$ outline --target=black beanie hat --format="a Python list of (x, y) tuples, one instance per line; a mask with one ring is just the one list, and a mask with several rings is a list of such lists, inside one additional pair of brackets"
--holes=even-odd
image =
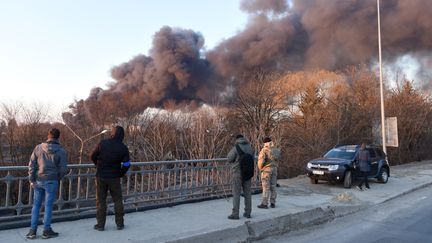
[(268, 142), (272, 141), (270, 137), (265, 137), (263, 140), (264, 143), (268, 143)]

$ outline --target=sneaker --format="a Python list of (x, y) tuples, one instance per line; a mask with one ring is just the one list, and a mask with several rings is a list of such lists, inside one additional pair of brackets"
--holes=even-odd
[(44, 230), (42, 236), (43, 239), (53, 238), (59, 236), (59, 233), (55, 232), (51, 229), (47, 230)]
[(239, 218), (239, 216), (237, 215), (230, 215), (229, 214), (228, 219), (234, 220), (238, 220)]
[(123, 230), (124, 229), (124, 225), (117, 225), (117, 230)]
[(26, 238), (29, 239), (35, 239), (36, 237), (36, 230), (32, 229), (31, 228), (27, 234), (26, 233)]
[(247, 213), (245, 213), (242, 215), (246, 218), (251, 218), (251, 215)]
[(358, 186), (355, 187), (360, 191), (363, 191), (362, 187)]
[(99, 226), (97, 223), (96, 225), (94, 225), (93, 229), (99, 231), (104, 231), (104, 227), (103, 226)]
[(271, 203), (270, 207), (271, 205), (271, 208), (275, 208), (275, 203)]
[(256, 207), (263, 209), (268, 209), (268, 206), (263, 204), (261, 204)]

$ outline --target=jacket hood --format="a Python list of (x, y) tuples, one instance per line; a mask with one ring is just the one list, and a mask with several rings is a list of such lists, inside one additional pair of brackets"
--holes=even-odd
[(124, 131), (123, 127), (119, 126), (117, 126), (113, 128), (111, 134), (111, 138), (116, 140), (123, 141), (124, 137)]
[(58, 140), (54, 139), (50, 139), (45, 142), (41, 144), (42, 149), (46, 152), (49, 153), (55, 153), (61, 149), (62, 148)]
[(236, 144), (248, 144), (249, 142), (243, 137), (236, 139)]

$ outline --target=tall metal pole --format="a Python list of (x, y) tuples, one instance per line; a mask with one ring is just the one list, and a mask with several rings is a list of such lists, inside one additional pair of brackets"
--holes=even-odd
[(385, 122), (384, 101), (383, 89), (382, 70), (382, 62), (381, 41), (380, 20), (380, 4), (379, 0), (377, 0), (378, 29), (378, 37), (379, 57), (379, 74), (380, 86), (381, 106), (381, 118), (382, 138), (382, 144), (384, 153), (387, 154), (386, 145), (385, 126)]

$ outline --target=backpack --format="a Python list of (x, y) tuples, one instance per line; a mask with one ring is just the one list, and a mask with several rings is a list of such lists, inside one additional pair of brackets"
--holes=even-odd
[(270, 147), (268, 151), (269, 152), (265, 152), (264, 157), (264, 161), (261, 162), (263, 163), (258, 163), (258, 167), (260, 171), (261, 170), (263, 169), (271, 163), (273, 163), (273, 166), (277, 166), (279, 159), (280, 161), (281, 154), (281, 150), (275, 147)]
[(245, 153), (243, 152), (238, 144), (236, 144), (236, 149), (239, 156), (239, 160), (241, 176), (243, 182), (248, 180), (252, 178), (254, 175), (254, 159), (252, 155), (247, 153)]
[(270, 149), (269, 158), (272, 161), (270, 162), (276, 163), (280, 160), (281, 154), (281, 150), (275, 147), (273, 147)]

